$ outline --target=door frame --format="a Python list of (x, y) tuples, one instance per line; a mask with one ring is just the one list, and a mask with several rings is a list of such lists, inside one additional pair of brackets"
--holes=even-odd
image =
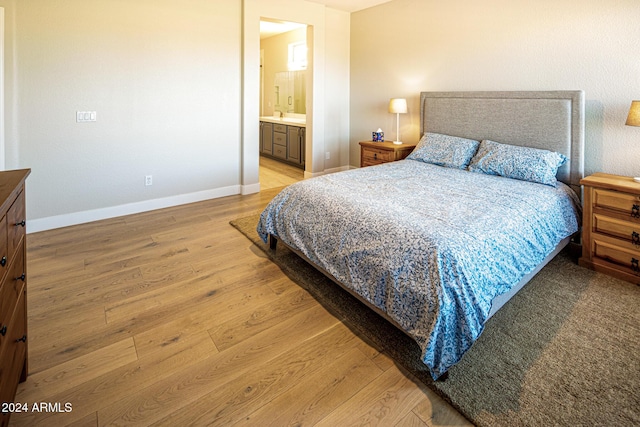
[(259, 176), (259, 109), (258, 102), (260, 95), (260, 73), (259, 69), (260, 49), (260, 31), (259, 27), (261, 18), (278, 19), (306, 24), (309, 53), (307, 92), (307, 109), (305, 165), (305, 177), (320, 175), (324, 170), (324, 140), (325, 118), (324, 86), (325, 82), (325, 5), (308, 2), (300, 2), (292, 0), (267, 1), (263, 0), (244, 0), (243, 17), (242, 96), (241, 129), (241, 194), (250, 194), (260, 191)]

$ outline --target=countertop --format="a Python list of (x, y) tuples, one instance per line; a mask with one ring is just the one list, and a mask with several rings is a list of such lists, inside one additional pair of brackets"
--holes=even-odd
[(302, 127), (306, 127), (306, 119), (295, 118), (287, 117), (280, 118), (276, 118), (272, 116), (261, 116), (260, 121), (278, 124), (281, 124)]

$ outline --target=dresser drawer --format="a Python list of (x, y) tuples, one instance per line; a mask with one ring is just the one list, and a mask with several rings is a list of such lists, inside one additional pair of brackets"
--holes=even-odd
[[(26, 323), (25, 300), (26, 296), (23, 290), (14, 311), (12, 311), (13, 315), (7, 329), (6, 340), (0, 347), (0, 402), (12, 402), (14, 398), (18, 383), (25, 367), (26, 359)], [(9, 414), (10, 413), (2, 414), (2, 425), (7, 425)]]
[(635, 211), (640, 215), (640, 196), (632, 194), (602, 189), (594, 188), (593, 190), (593, 203), (594, 207), (599, 208), (608, 209), (630, 215)]
[[(9, 272), (3, 281), (0, 285), (0, 345), (3, 345), (7, 337), (5, 327), (8, 327), (9, 322), (15, 306), (20, 296), (24, 289), (24, 285), (26, 278), (24, 267), (24, 257), (23, 252), (18, 252), (18, 254), (9, 268)], [(5, 332), (4, 336), (1, 332)]]
[(6, 215), (0, 221), (0, 281), (4, 277), (8, 269), (9, 265), (9, 254), (13, 252), (8, 252), (8, 245), (7, 220)]
[(8, 236), (8, 253), (13, 254), (25, 235), (26, 219), (25, 203), (24, 190), (18, 196), (15, 201), (9, 209), (6, 215), (6, 224)]
[(386, 150), (376, 149), (367, 147), (362, 149), (362, 161), (365, 163), (369, 163), (376, 164), (386, 162), (391, 162), (395, 160), (394, 152)]

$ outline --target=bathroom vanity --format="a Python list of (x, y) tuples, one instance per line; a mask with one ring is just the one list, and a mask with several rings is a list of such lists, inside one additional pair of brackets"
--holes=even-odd
[(277, 118), (275, 117), (265, 116), (260, 118), (260, 154), (295, 166), (304, 169), (305, 157), (305, 142), (306, 120), (301, 118), (287, 117)]

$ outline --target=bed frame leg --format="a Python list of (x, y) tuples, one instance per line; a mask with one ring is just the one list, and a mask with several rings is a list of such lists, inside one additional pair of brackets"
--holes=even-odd
[(448, 371), (438, 377), (435, 381), (439, 382), (443, 382), (447, 380), (449, 375)]
[(270, 234), (269, 237), (269, 247), (271, 250), (275, 250), (277, 245), (277, 239), (274, 235)]

